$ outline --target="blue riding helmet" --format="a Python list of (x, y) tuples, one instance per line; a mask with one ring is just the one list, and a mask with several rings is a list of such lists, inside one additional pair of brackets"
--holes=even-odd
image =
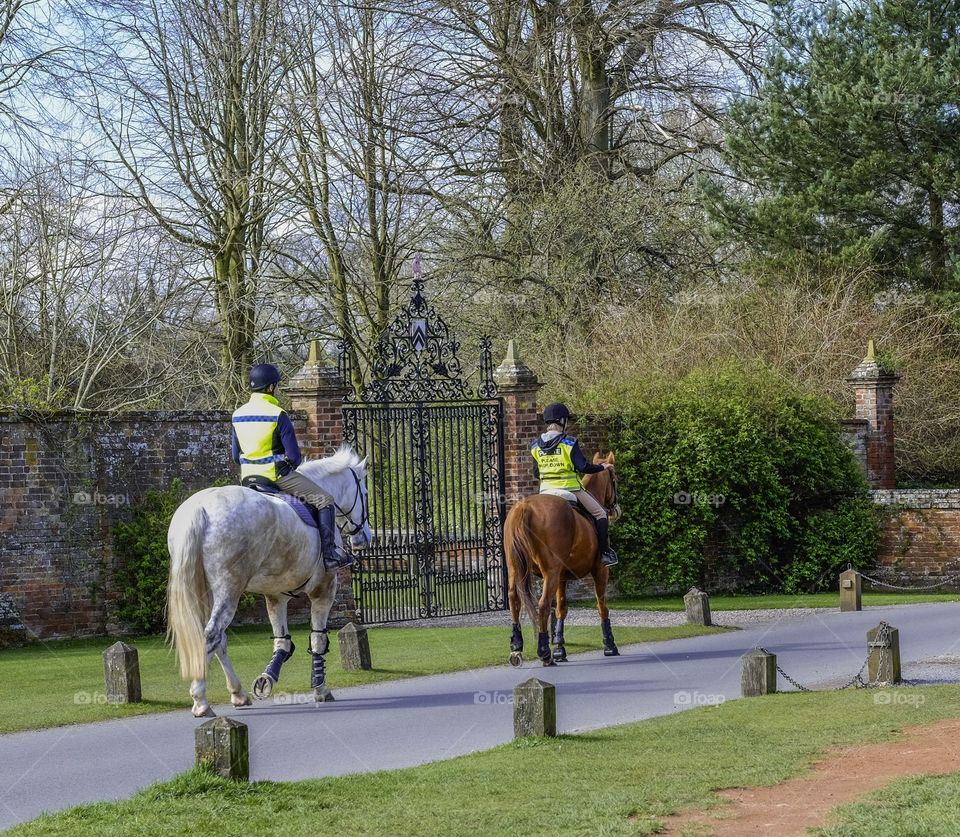
[(562, 422), (570, 417), (570, 412), (566, 405), (559, 403), (551, 403), (544, 409), (543, 416), (543, 421), (548, 424), (553, 423), (558, 423)]
[(260, 364), (252, 367), (249, 374), (249, 383), (250, 389), (256, 391), (265, 389), (274, 384), (279, 383), (281, 379), (281, 375), (278, 369), (271, 364)]

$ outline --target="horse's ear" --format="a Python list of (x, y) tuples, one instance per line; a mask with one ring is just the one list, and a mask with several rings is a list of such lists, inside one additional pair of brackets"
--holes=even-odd
[(358, 466), (360, 468), (365, 469), (369, 456), (365, 456), (360, 462)]
[(606, 462), (610, 464), (615, 464), (615, 455), (613, 451), (609, 452), (606, 458)]
[(603, 462), (601, 455), (599, 451), (597, 451), (596, 453), (595, 451), (593, 458), (593, 463), (595, 464), (599, 464), (602, 460)]

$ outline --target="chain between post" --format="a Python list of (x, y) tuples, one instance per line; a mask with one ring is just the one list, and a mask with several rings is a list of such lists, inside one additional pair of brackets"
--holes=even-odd
[[(829, 691), (842, 691), (854, 686), (858, 688), (875, 688), (879, 686), (880, 667), (878, 665), (876, 677), (871, 681), (864, 680), (863, 673), (869, 664), (870, 650), (868, 647), (866, 659), (856, 674), (845, 684), (829, 690), (815, 690), (801, 684), (787, 673), (778, 663), (776, 667), (777, 672), (789, 683), (800, 692)], [(881, 621), (878, 632), (870, 646), (880, 646), (889, 641), (891, 628), (888, 623)], [(768, 649), (758, 646), (758, 650), (768, 654), (773, 654)]]

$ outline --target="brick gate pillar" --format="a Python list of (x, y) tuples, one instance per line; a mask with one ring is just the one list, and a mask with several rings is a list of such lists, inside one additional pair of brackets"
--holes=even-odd
[(892, 391), (900, 376), (883, 370), (876, 361), (874, 341), (870, 339), (866, 356), (847, 379), (855, 394), (855, 417), (867, 422), (869, 429), (867, 436), (867, 476), (871, 489), (891, 489), (895, 487), (896, 478), (895, 461), (895, 443)]
[(523, 497), (538, 492), (538, 483), (533, 474), (529, 446), (540, 431), (540, 423), (536, 400), (537, 394), (541, 386), (535, 374), (519, 357), (513, 339), (509, 343), (506, 357), (494, 372), (495, 381), (504, 403), (504, 445), (505, 479), (504, 491), (508, 508)]
[[(333, 454), (343, 442), (342, 401), (351, 388), (342, 379), (338, 370), (321, 359), (317, 340), (310, 343), (307, 361), (304, 365), (283, 387), (289, 395), (292, 410), (306, 417), (302, 433), (298, 433), (298, 440), (304, 457), (321, 457)], [(356, 618), (356, 607), (352, 586), (352, 573), (348, 568), (338, 571), (338, 587), (335, 602), (330, 615), (330, 627), (338, 627)], [(300, 611), (305, 615), (309, 612), (308, 605), (297, 600), (298, 608), (291, 601), (291, 612)]]
[(342, 379), (337, 369), (319, 358), (318, 341), (311, 341), (307, 362), (289, 381), (284, 388), (290, 396), (292, 409), (306, 415), (305, 431), (299, 439), (304, 456), (315, 457), (331, 455), (343, 443), (342, 404), (344, 396), (350, 391), (350, 387)]

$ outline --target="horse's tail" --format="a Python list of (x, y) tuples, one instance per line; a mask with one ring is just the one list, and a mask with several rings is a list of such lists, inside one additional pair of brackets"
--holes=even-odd
[(522, 605), (534, 626), (538, 624), (537, 608), (534, 599), (531, 584), (531, 567), (534, 552), (529, 521), (530, 509), (528, 503), (522, 502), (512, 510), (508, 522), (514, 524), (505, 527), (505, 553), (514, 570), (513, 576), (516, 589), (520, 597)]
[(201, 505), (181, 506), (174, 515), (168, 534), (168, 545), (171, 558), (168, 583), (166, 615), (168, 624), (167, 638), (175, 645), (182, 678), (186, 680), (201, 680), (206, 678), (207, 660), (205, 628), (208, 617), (208, 587), (202, 561), (202, 542), (208, 516)]

